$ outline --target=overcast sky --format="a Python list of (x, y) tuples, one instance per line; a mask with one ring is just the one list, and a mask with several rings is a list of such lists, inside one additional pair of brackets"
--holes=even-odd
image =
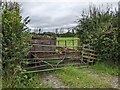
[(21, 2), (22, 8), (22, 15), (24, 19), (26, 16), (30, 16), (31, 20), (30, 24), (29, 22), (29, 27), (33, 28), (40, 27), (38, 28), (42, 28), (46, 29), (45, 28), (50, 30), (52, 28), (67, 27), (76, 26), (76, 22), (75, 22), (81, 14), (83, 9), (84, 9), (88, 10), (89, 6), (89, 5), (93, 4), (97, 6), (104, 4), (102, 5), (106, 6), (108, 2), (108, 4), (112, 4), (113, 7), (118, 7), (117, 4), (119, 0), (100, 0), (98, 1), (100, 2), (96, 2), (99, 0), (19, 0)]

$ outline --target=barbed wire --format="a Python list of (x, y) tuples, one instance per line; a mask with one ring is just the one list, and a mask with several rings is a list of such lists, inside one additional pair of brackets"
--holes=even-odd
[(32, 29), (33, 32), (37, 33), (50, 32), (59, 33), (72, 32), (76, 32), (74, 31), (76, 27), (77, 26), (72, 27), (74, 26), (70, 27), (58, 27), (48, 28), (44, 27), (40, 28), (36, 28)]

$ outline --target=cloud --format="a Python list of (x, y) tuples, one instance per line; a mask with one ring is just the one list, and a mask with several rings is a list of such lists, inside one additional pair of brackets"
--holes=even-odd
[(120, 0), (98, 0), (100, 1), (96, 0), (48, 0), (50, 1), (46, 0), (42, 1), (44, 0), (11, 0), (13, 1), (26, 2), (118, 2)]
[(22, 4), (24, 6), (22, 6), (23, 8), (22, 13), (23, 17), (27, 16), (28, 14), (31, 18), (31, 21), (30, 26), (37, 27), (41, 27), (48, 26), (46, 27), (54, 26), (52, 27), (61, 26), (68, 24), (74, 23), (75, 19), (76, 21), (77, 16), (79, 16), (81, 11), (84, 6), (84, 9), (87, 5), (86, 3), (86, 6), (84, 2), (83, 5), (81, 5), (77, 3), (55, 3), (57, 2), (51, 3), (40, 3), (42, 2), (36, 3), (37, 2), (32, 3), (28, 2), (28, 3), (26, 2)]
[(102, 4), (107, 5), (107, 3), (112, 4), (113, 4), (113, 7), (117, 7), (117, 4), (118, 0), (102, 0), (99, 2), (98, 2), (95, 0), (66, 0), (62, 1), (64, 0), (50, 0), (48, 1), (44, 0), (44, 3), (43, 0), (31, 0), (27, 1), (27, 0), (26, 1), (20, 0), (21, 1), (22, 9), (22, 13), (21, 13), (24, 19), (26, 16), (30, 16), (31, 20), (31, 21), (28, 26), (30, 26), (32, 28), (40, 27), (45, 29), (49, 30), (61, 27), (67, 27), (76, 26), (76, 23), (74, 21), (79, 18), (81, 14), (83, 9), (89, 10), (88, 9), (90, 4), (92, 3), (96, 5), (97, 6), (101, 5)]

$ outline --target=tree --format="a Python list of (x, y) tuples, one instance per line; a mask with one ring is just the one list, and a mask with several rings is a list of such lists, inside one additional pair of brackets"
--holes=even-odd
[[(118, 28), (118, 34), (117, 39), (119, 46), (118, 51), (120, 51), (120, 0), (118, 3), (118, 26), (117, 24)], [(119, 59), (120, 54), (119, 52), (118, 59)], [(119, 64), (119, 63), (118, 62), (118, 64)]]
[(109, 7), (104, 11), (103, 12), (100, 6), (99, 8), (92, 6), (94, 7), (90, 6), (89, 11), (88, 13), (85, 13), (85, 11), (83, 11), (82, 18), (78, 20), (77, 32), (78, 32), (80, 40), (81, 40), (81, 44), (89, 44), (94, 46), (95, 47), (98, 54), (98, 59), (104, 61), (112, 62), (117, 63), (118, 59), (118, 53), (119, 55), (118, 46), (119, 46), (117, 40), (117, 34), (118, 36), (116, 29), (117, 27), (114, 26), (118, 26), (113, 22), (117, 22), (114, 20), (117, 20), (118, 16), (117, 18), (117, 12), (115, 11), (111, 11), (111, 8)]
[(3, 88), (5, 85), (5, 87), (9, 87), (10, 88), (15, 87), (17, 80), (23, 71), (21, 64), (23, 62), (23, 58), (25, 58), (28, 54), (28, 50), (29, 52), (30, 47), (29, 43), (28, 43), (31, 38), (31, 35), (29, 34), (29, 30), (27, 26), (25, 25), (30, 21), (29, 17), (27, 17), (23, 20), (24, 22), (22, 23), (22, 16), (20, 14), (20, 5), (18, 3), (14, 2), (15, 3), (11, 2), (5, 2), (4, 4), (2, 16), (2, 36), (3, 34), (2, 43), (2, 53), (3, 67), (3, 71), (4, 79), (5, 79), (3, 83), (9, 81), (9, 83), (7, 83), (3, 84)]

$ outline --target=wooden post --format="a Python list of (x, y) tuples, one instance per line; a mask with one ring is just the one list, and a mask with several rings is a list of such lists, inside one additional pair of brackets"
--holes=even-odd
[(58, 47), (59, 45), (59, 41), (57, 41), (58, 43)]
[[(88, 59), (88, 67), (89, 65), (89, 64), (91, 56), (92, 55), (88, 54), (89, 58)], [(88, 49), (91, 50), (90, 44), (89, 46), (88, 44)], [(88, 53), (92, 53), (90, 52), (88, 51)]]
[(65, 48), (67, 46), (66, 41), (65, 39)]
[[(54, 39), (54, 45), (57, 46), (56, 43), (57, 39), (56, 41), (56, 36)], [(56, 51), (56, 46), (55, 49), (54, 51)]]
[[(77, 46), (78, 44), (77, 49), (79, 51), (80, 51), (81, 50), (80, 45), (80, 39), (77, 40)], [(78, 53), (78, 57), (80, 57), (81, 53), (80, 55), (80, 52)]]
[(73, 48), (74, 50), (74, 40), (72, 40)]
[[(50, 45), (54, 44), (52, 42), (52, 38), (50, 41)], [(48, 47), (50, 48), (50, 51), (52, 51), (52, 47)]]
[(84, 50), (84, 46), (83, 44), (82, 51), (82, 61), (81, 61), (83, 64), (83, 60), (84, 58), (83, 59)]
[(35, 46), (33, 46), (33, 51), (35, 51)]
[(80, 39), (78, 39), (78, 46), (80, 46)]
[[(35, 58), (35, 66), (37, 66), (37, 62), (36, 64), (37, 60)], [(36, 52), (35, 54), (35, 57), (34, 58), (38, 57), (37, 56)]]

